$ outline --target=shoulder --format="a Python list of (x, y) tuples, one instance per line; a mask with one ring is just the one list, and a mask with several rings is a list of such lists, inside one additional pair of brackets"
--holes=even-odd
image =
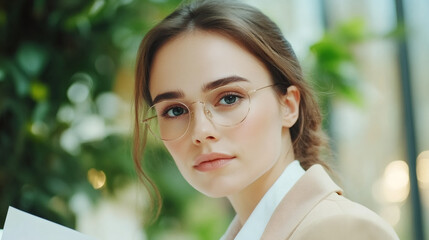
[(390, 226), (374, 212), (359, 204), (351, 201), (344, 197), (335, 193), (332, 193), (317, 204), (306, 216), (297, 227), (291, 237), (291, 239), (377, 239), (399, 239), (391, 226)]

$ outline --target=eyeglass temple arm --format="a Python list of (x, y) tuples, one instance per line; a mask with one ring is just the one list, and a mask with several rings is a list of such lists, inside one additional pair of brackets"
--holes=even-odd
[(248, 94), (252, 94), (260, 90), (271, 87), (278, 85), (277, 83), (275, 84), (273, 84), (265, 86), (252, 90), (248, 92)]
[(142, 120), (142, 124), (143, 123), (147, 124), (148, 121), (153, 119), (157, 117), (158, 116), (152, 116), (154, 117), (150, 117)]

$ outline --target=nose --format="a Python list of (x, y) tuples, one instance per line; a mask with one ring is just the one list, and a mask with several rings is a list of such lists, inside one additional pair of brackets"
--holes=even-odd
[(211, 113), (205, 106), (204, 102), (197, 102), (202, 107), (195, 107), (191, 119), (191, 123), (190, 129), (192, 136), (192, 140), (194, 144), (198, 145), (205, 142), (212, 141), (216, 141), (218, 138), (218, 133), (215, 126), (212, 121), (211, 117)]

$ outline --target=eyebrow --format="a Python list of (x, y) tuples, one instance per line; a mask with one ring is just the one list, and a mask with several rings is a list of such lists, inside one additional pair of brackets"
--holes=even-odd
[[(212, 82), (203, 85), (202, 90), (203, 92), (207, 92), (217, 88), (223, 86), (233, 83), (240, 82), (248, 82), (250, 81), (245, 78), (237, 76), (233, 75), (235, 76), (230, 76), (216, 80)], [(171, 91), (160, 94), (156, 96), (152, 102), (152, 104), (155, 104), (162, 101), (180, 98), (184, 98), (185, 95), (183, 91), (179, 90), (177, 91)]]
[(206, 92), (217, 88), (223, 86), (233, 83), (238, 82), (248, 82), (250, 81), (245, 78), (237, 76), (233, 75), (235, 76), (230, 76), (216, 80), (212, 82), (205, 84), (204, 84), (202, 88), (203, 92)]
[(179, 91), (171, 91), (160, 94), (156, 96), (152, 102), (153, 105), (159, 102), (167, 100), (175, 99), (180, 98), (182, 98), (186, 95), (182, 92), (184, 91), (177, 90)]

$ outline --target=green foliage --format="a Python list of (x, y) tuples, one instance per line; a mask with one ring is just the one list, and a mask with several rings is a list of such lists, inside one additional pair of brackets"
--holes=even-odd
[[(0, 6), (0, 195), (0, 229), (3, 225), (7, 208), (10, 205), (70, 227), (74, 227), (75, 216), (69, 205), (70, 198), (77, 192), (83, 192), (95, 201), (103, 192), (113, 192), (117, 188), (135, 178), (130, 154), (128, 134), (113, 131), (114, 118), (102, 115), (98, 102), (102, 95), (111, 91), (119, 67), (134, 60), (136, 50), (144, 32), (153, 24), (154, 19), (161, 19), (178, 1), (159, 3), (144, 1), (92, 1), (80, 0), (76, 1), (60, 0), (19, 0), (15, 1), (1, 1)], [(105, 187), (96, 191), (87, 179), (89, 169), (96, 169), (104, 172), (107, 177)], [(98, 135), (87, 135), (99, 128)]]
[(362, 91), (362, 81), (359, 67), (356, 60), (356, 56), (359, 52), (360, 45), (364, 44), (371, 40), (390, 39), (402, 39), (405, 35), (405, 29), (403, 24), (400, 24), (390, 32), (384, 35), (376, 34), (370, 32), (363, 18), (354, 18), (338, 25), (327, 31), (320, 40), (313, 44), (310, 48), (311, 55), (310, 64), (311, 77), (312, 83), (319, 97), (319, 104), (326, 116), (324, 119), (324, 128), (330, 131), (329, 121), (331, 106), (334, 101), (339, 100), (345, 100), (361, 107), (364, 103)]
[(326, 32), (322, 38), (317, 42), (313, 44), (310, 48), (312, 60), (311, 69), (312, 75), (311, 77), (312, 83), (319, 97), (319, 104), (325, 116), (323, 124), (324, 129), (330, 130), (329, 121), (331, 107), (333, 99), (343, 99), (359, 106), (363, 104), (361, 89), (361, 83), (359, 80), (359, 72), (356, 66), (354, 52), (357, 45), (367, 40), (371, 37), (366, 28), (365, 23), (362, 19), (352, 19)]
[(309, 48), (315, 59), (315, 63), (313, 67), (313, 81), (318, 93), (328, 93), (321, 96), (320, 100), (322, 108), (326, 110), (330, 100), (334, 95), (342, 97), (357, 104), (361, 104), (362, 99), (359, 90), (359, 84), (356, 72), (353, 54), (353, 49), (357, 43), (364, 41), (369, 36), (366, 31), (364, 22), (360, 19), (354, 19), (339, 26), (331, 31), (326, 33), (321, 39)]

